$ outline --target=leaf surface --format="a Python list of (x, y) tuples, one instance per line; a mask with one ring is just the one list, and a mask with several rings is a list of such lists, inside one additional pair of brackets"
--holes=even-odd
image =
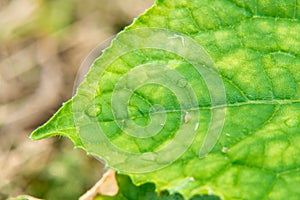
[[(74, 97), (47, 123), (31, 134), (31, 139), (39, 139), (57, 135), (67, 136), (79, 147), (83, 148), (107, 161), (108, 166), (129, 174), (136, 184), (142, 184), (150, 181), (156, 184), (157, 191), (167, 190), (181, 193), (187, 198), (197, 194), (216, 194), (225, 199), (298, 199), (300, 183), (300, 37), (300, 2), (295, 0), (244, 0), (157, 0), (155, 5), (117, 36), (110, 47), (95, 62)], [(205, 158), (198, 155), (204, 148)], [(223, 90), (226, 94), (225, 102), (222, 94)], [(225, 109), (226, 116), (221, 115)], [(218, 134), (220, 126), (223, 130)]]

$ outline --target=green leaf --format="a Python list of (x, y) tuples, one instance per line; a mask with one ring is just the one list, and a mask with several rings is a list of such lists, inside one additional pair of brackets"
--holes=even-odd
[(72, 111), (72, 100), (69, 100), (69, 101), (63, 104), (63, 108), (62, 106), (53, 117), (44, 125), (36, 129), (31, 135), (31, 139), (37, 140), (59, 135), (62, 136), (66, 136), (70, 138), (76, 147), (83, 148), (82, 144), (77, 132), (74, 122)]
[[(114, 196), (109, 196), (99, 195), (94, 199), (97, 200), (142, 200), (146, 199), (157, 200), (183, 200), (185, 199), (181, 195), (177, 193), (173, 194), (169, 194), (169, 192), (168, 191), (164, 191), (159, 194), (158, 195), (155, 191), (155, 185), (152, 183), (146, 183), (142, 185), (138, 186), (135, 186), (127, 175), (117, 174), (116, 177), (118, 184), (119, 189), (118, 193)], [(219, 200), (219, 198), (215, 196), (211, 195), (198, 195), (193, 197), (189, 200)]]
[(39, 139), (57, 135), (67, 136), (79, 147), (105, 160), (108, 166), (131, 176), (134, 183), (138, 185), (149, 182), (154, 182), (158, 191), (180, 192), (186, 198), (199, 194), (216, 194), (225, 199), (298, 199), (300, 183), (300, 67), (300, 2), (292, 0), (252, 0), (157, 0), (155, 5), (117, 36), (111, 45), (94, 63), (73, 99), (63, 106), (50, 121), (32, 133), (31, 139)]
[(95, 198), (95, 200), (130, 200), (134, 199), (138, 200), (138, 199), (165, 200), (183, 200), (183, 197), (179, 194), (170, 195), (168, 192), (164, 192), (162, 195), (158, 195), (155, 191), (155, 185), (152, 183), (146, 183), (142, 185), (138, 186), (135, 186), (131, 181), (129, 177), (125, 175), (117, 174), (116, 178), (118, 183), (119, 189), (119, 190), (117, 195), (112, 197), (110, 196), (102, 196), (100, 195)]

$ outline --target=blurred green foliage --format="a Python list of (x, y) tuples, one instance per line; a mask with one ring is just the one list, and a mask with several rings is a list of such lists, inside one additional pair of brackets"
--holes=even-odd
[[(9, 14), (6, 20), (4, 19), (0, 20), (0, 24), (2, 25), (0, 33), (0, 41), (4, 43), (16, 42), (28, 39), (34, 39), (35, 37), (44, 36), (55, 33), (55, 36), (61, 36), (65, 28), (76, 20), (76, 7), (77, 1), (71, 0), (63, 0), (65, 1), (57, 0), (41, 0), (39, 1), (34, 1), (30, 4), (26, 4), (25, 8), (21, 3), (19, 9), (17, 4), (10, 6), (5, 14)], [(23, 11), (24, 9), (30, 11)], [(20, 10), (20, 12), (14, 12)], [(5, 6), (3, 10), (5, 11)]]
[(60, 30), (72, 23), (75, 19), (75, 7), (74, 0), (50, 0), (52, 1), (46, 0), (42, 0), (41, 3), (40, 9), (38, 11), (38, 23), (37, 23), (39, 28), (46, 33), (56, 32), (54, 31)]
[(54, 154), (45, 168), (35, 174), (27, 188), (27, 193), (35, 197), (50, 200), (77, 199), (83, 194), (101, 177), (102, 170), (99, 166), (101, 165), (96, 160), (86, 156), (82, 150), (77, 149), (67, 148), (66, 150), (60, 149), (61, 152), (58, 154)]

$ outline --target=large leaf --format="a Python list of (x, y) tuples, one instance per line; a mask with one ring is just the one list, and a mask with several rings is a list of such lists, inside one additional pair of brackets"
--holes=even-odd
[(39, 139), (57, 135), (62, 135), (71, 138), (75, 145), (105, 160), (108, 166), (129, 175), (137, 185), (150, 181), (155, 183), (157, 189), (181, 193), (188, 198), (196, 194), (216, 194), (225, 199), (298, 199), (300, 195), (300, 154), (300, 22), (300, 1), (289, 0), (158, 0), (155, 5), (117, 36), (110, 47), (95, 62), (72, 100), (65, 104), (50, 121), (31, 134), (31, 139)]

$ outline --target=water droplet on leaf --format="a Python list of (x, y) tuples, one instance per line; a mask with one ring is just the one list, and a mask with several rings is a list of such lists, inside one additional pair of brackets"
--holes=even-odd
[(210, 188), (208, 190), (208, 195), (214, 195), (214, 191)]
[(227, 153), (228, 149), (227, 147), (223, 147), (222, 150), (223, 153)]
[(190, 121), (191, 117), (190, 113), (188, 112), (186, 112), (185, 115), (184, 119), (185, 123), (188, 123)]
[(299, 122), (298, 121), (296, 118), (290, 118), (286, 120), (285, 123), (286, 125), (290, 127), (294, 127), (298, 125)]
[(183, 88), (187, 86), (187, 81), (184, 79), (180, 79), (179, 81), (178, 79), (177, 86)]
[(90, 117), (96, 117), (100, 115), (102, 111), (101, 106), (102, 105), (92, 105), (84, 112)]
[(128, 110), (130, 114), (137, 114), (139, 112), (139, 108), (136, 106), (134, 106), (130, 105), (129, 107), (128, 105)]
[(155, 155), (151, 153), (146, 153), (148, 154), (144, 154), (142, 157), (143, 160), (150, 161), (155, 161)]
[(195, 131), (197, 131), (199, 127), (199, 123), (197, 122), (194, 128)]

